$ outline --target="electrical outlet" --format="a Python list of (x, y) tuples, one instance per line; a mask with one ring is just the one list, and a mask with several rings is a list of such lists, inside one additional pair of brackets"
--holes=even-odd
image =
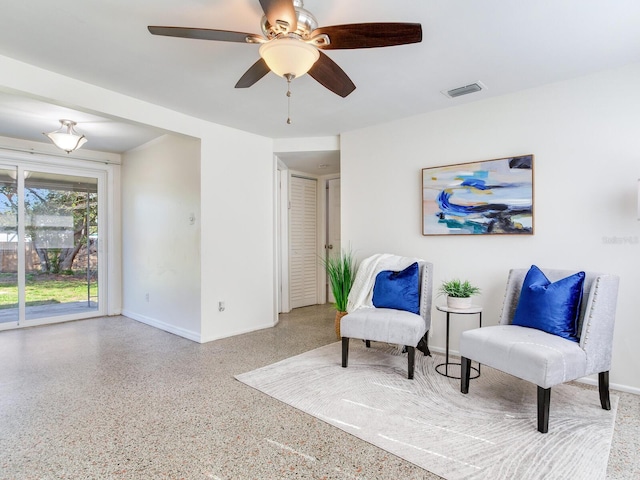
[(223, 312), (225, 309), (225, 302), (220, 300), (218, 306), (219, 312)]

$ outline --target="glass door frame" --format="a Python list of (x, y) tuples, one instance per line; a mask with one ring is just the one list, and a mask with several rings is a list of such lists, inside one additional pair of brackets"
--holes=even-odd
[[(16, 158), (0, 157), (0, 168), (10, 170), (15, 169), (17, 173), (16, 177), (18, 197), (18, 249), (17, 253), (18, 287), (18, 320), (0, 323), (0, 330), (41, 325), (102, 316), (107, 315), (108, 282), (107, 271), (108, 264), (107, 257), (108, 252), (107, 233), (107, 205), (108, 201), (107, 186), (107, 170), (90, 168), (72, 165), (67, 166), (55, 165), (50, 165), (46, 163), (26, 161)], [(98, 305), (97, 310), (79, 313), (58, 315), (27, 320), (26, 315), (25, 293), (26, 287), (26, 266), (25, 207), (24, 203), (25, 185), (24, 171), (97, 178), (98, 202)]]

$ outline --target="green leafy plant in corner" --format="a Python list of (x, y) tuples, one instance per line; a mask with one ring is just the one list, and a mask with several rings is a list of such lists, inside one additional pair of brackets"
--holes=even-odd
[(472, 285), (468, 280), (462, 281), (459, 279), (452, 279), (454, 280), (444, 281), (439, 288), (439, 296), (442, 295), (459, 298), (467, 298), (480, 293), (480, 288)]
[(343, 252), (338, 256), (334, 255), (322, 260), (324, 266), (328, 277), (333, 295), (335, 299), (335, 308), (341, 312), (346, 312), (348, 296), (354, 281), (357, 267), (357, 264), (351, 252)]

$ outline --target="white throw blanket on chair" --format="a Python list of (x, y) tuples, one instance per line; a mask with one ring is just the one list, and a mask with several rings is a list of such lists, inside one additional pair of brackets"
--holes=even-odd
[(347, 312), (350, 313), (361, 307), (373, 308), (372, 298), (375, 281), (377, 274), (383, 270), (401, 271), (415, 262), (420, 260), (416, 258), (404, 257), (391, 254), (376, 254), (366, 258), (361, 262), (356, 274), (356, 276), (348, 297), (347, 308)]

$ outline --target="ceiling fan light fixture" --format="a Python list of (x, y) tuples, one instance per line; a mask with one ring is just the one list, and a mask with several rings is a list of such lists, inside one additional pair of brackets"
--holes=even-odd
[(87, 142), (87, 138), (83, 135), (81, 135), (74, 129), (76, 122), (70, 120), (60, 119), (61, 127), (56, 131), (48, 133), (42, 133), (45, 135), (53, 142), (55, 146), (69, 153), (83, 146)]
[(259, 51), (261, 56), (267, 64), (270, 70), (282, 77), (288, 74), (296, 78), (301, 76), (308, 72), (320, 56), (318, 49), (314, 46), (296, 38), (287, 37), (283, 38), (277, 38), (261, 45)]

